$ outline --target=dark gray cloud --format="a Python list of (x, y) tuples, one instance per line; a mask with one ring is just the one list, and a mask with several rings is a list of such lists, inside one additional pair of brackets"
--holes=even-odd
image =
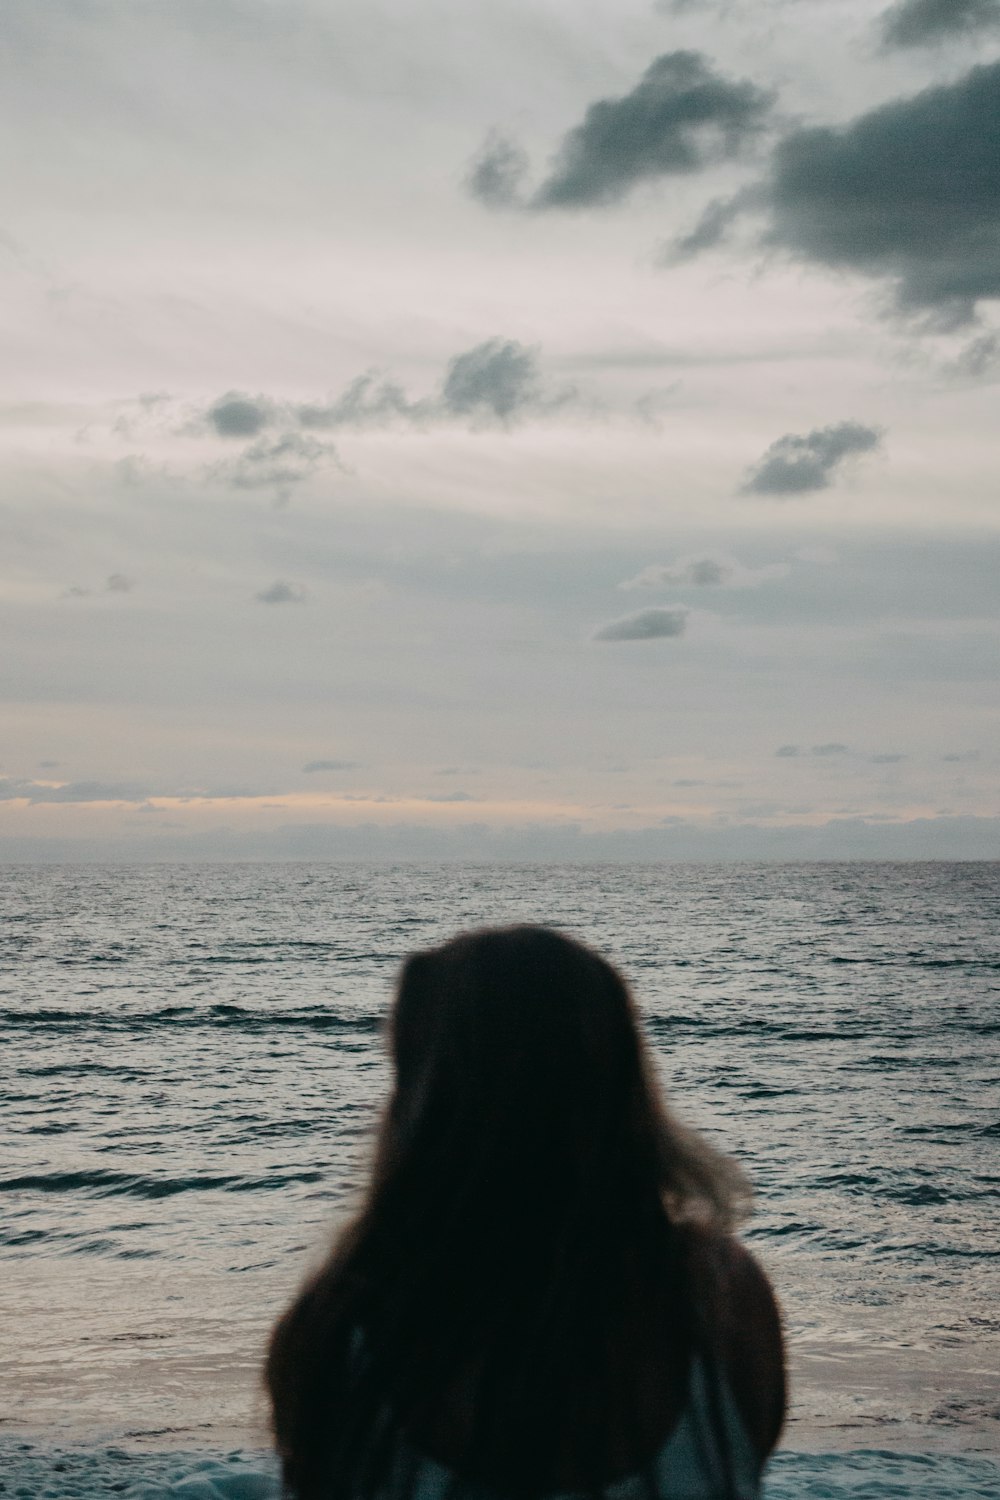
[(772, 443), (759, 462), (750, 472), (742, 487), (745, 493), (772, 495), (798, 494), (828, 488), (838, 465), (851, 456), (873, 451), (882, 441), (878, 430), (854, 421), (846, 421), (829, 427), (814, 430), (804, 435), (787, 434)]
[(763, 244), (809, 262), (886, 281), (894, 290), (894, 310), (909, 315), (920, 314), (941, 327), (957, 327), (973, 319), (980, 301), (1000, 298), (1000, 156), (995, 145), (1000, 127), (1000, 61), (974, 68), (958, 80), (873, 109), (841, 127), (818, 127), (794, 130), (777, 143), (768, 176), (730, 198), (711, 202), (692, 231), (663, 248), (660, 261), (667, 266), (720, 244), (733, 222), (745, 214), (764, 216)]
[(208, 421), (219, 436), (237, 438), (256, 437), (272, 421), (274, 414), (273, 404), (264, 397), (254, 397), (231, 390), (210, 406), (206, 414)]
[(516, 142), (496, 132), (491, 132), (470, 165), (465, 181), (467, 191), (486, 206), (492, 208), (508, 208), (516, 206), (521, 202), (521, 189), (529, 167), (528, 156)]
[(441, 399), (445, 410), (452, 415), (471, 417), (489, 415), (507, 422), (518, 412), (537, 407), (542, 403), (537, 354), (514, 340), (491, 339), (452, 359), (442, 385)]
[(771, 224), (766, 239), (796, 256), (832, 267), (892, 279), (900, 309), (932, 313), (942, 322), (958, 324), (972, 318), (979, 300), (1000, 297), (1000, 66), (999, 62), (975, 68), (957, 81), (875, 109), (843, 127), (796, 130), (777, 145), (766, 193)]
[(271, 605), (304, 602), (306, 597), (305, 591), (299, 586), (284, 580), (277, 580), (272, 584), (255, 595), (256, 600), (262, 603)]
[(653, 607), (614, 621), (598, 629), (593, 636), (593, 640), (605, 642), (635, 641), (678, 637), (684, 634), (688, 612), (682, 607)]
[(899, 0), (883, 14), (881, 25), (883, 45), (889, 48), (905, 48), (930, 45), (1000, 26), (1000, 0)]
[(779, 758), (793, 758), (799, 756), (801, 753), (800, 747), (793, 744), (784, 744), (776, 749), (775, 756)]
[(773, 96), (746, 80), (730, 80), (718, 74), (700, 52), (678, 51), (657, 57), (631, 92), (619, 98), (599, 100), (588, 108), (581, 124), (567, 134), (552, 171), (530, 202), (538, 209), (568, 209), (618, 202), (639, 182), (667, 175), (692, 173), (718, 161), (734, 157), (746, 142), (758, 135), (768, 120)]
[(903, 753), (894, 752), (890, 753), (881, 753), (872, 755), (870, 758), (872, 764), (882, 765), (895, 764), (904, 761), (908, 757)]
[(811, 755), (823, 758), (834, 756), (839, 756), (848, 753), (848, 746), (840, 742), (828, 742), (812, 746)]
[(309, 762), (302, 767), (303, 772), (312, 773), (329, 771), (340, 772), (358, 769), (361, 764), (355, 761), (340, 759), (322, 759)]

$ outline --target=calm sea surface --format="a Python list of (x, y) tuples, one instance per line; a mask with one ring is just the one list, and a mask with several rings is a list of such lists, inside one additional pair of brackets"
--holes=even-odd
[(505, 867), (283, 865), (0, 868), (0, 1021), (3, 1075), (0, 1168), (0, 1320), (8, 1429), (69, 1437), (206, 1443), (252, 1430), (254, 1373), (265, 1331), (366, 1167), (368, 1134), (387, 1082), (379, 1029), (401, 957), (470, 925), (536, 919), (585, 937), (620, 965), (633, 985), (674, 1107), (744, 1161), (758, 1193), (747, 1237), (769, 1268), (785, 1307), (795, 1379), (793, 1445), (1000, 1451), (1000, 1059), (1000, 864)]

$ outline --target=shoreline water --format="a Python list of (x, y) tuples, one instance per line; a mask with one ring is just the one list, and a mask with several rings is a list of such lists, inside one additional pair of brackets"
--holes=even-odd
[[(22, 1471), (67, 1453), (131, 1452), (117, 1463), (170, 1470), (266, 1447), (263, 1401), (255, 1393), (267, 1327), (319, 1252), (366, 1167), (372, 1121), (387, 1080), (378, 1027), (401, 955), (478, 922), (542, 918), (609, 951), (633, 981), (655, 1057), (676, 1111), (745, 1163), (758, 1195), (745, 1239), (769, 1271), (783, 1305), (790, 1353), (792, 1406), (779, 1475), (809, 1454), (816, 1494), (921, 1494), (886, 1476), (887, 1453), (929, 1476), (1000, 1452), (995, 1206), (1000, 1192), (991, 1044), (998, 1032), (1000, 866), (912, 868), (355, 870), (300, 866), (276, 879), (271, 869), (38, 871), (0, 883), (0, 1017), (4, 1026), (5, 1166), (0, 1176), (0, 1333), (7, 1399), (0, 1444)], [(20, 1489), (27, 1498), (68, 1493), (29, 1480)]]
[[(149, 1260), (81, 1265), (75, 1258), (6, 1260), (3, 1293), (8, 1328), (31, 1328), (32, 1344), (6, 1350), (6, 1367), (15, 1372), (0, 1433), (16, 1433), (29, 1441), (235, 1449), (267, 1446), (267, 1410), (260, 1375), (269, 1326), (324, 1242), (323, 1236), (286, 1266), (212, 1277)], [(992, 1342), (968, 1338), (961, 1324), (908, 1337), (880, 1324), (877, 1309), (861, 1317), (856, 1307), (838, 1326), (807, 1327), (785, 1314), (790, 1398), (784, 1444), (806, 1452), (843, 1451), (872, 1445), (901, 1451), (1000, 1454), (1000, 1379), (990, 1360)], [(789, 1280), (782, 1252), (750, 1241), (781, 1294)]]
[[(173, 1330), (148, 1307), (143, 1318), (135, 1318), (131, 1297), (122, 1300), (119, 1324), (97, 1334), (95, 1324), (108, 1322), (106, 1311), (77, 1310), (77, 1334), (68, 1338), (66, 1325), (56, 1309), (50, 1336), (21, 1354), (17, 1396), (0, 1431), (7, 1452), (25, 1443), (37, 1454), (124, 1452), (123, 1465), (148, 1458), (153, 1465), (185, 1467), (232, 1453), (262, 1454), (269, 1448), (266, 1403), (259, 1379), (267, 1322), (245, 1327), (237, 1340), (230, 1326), (214, 1358), (207, 1354), (204, 1328), (186, 1331), (183, 1315)], [(1000, 1463), (1000, 1413), (995, 1374), (963, 1344), (948, 1352), (874, 1341), (866, 1345), (845, 1338), (821, 1340), (792, 1335), (788, 1345), (790, 1408), (779, 1452), (854, 1462), (859, 1451), (935, 1460), (983, 1458)]]
[[(0, 1490), (21, 1500), (94, 1500), (113, 1495), (125, 1500), (280, 1500), (278, 1469), (273, 1455), (263, 1450), (129, 1450), (118, 1447), (44, 1446), (0, 1435)], [(763, 1500), (899, 1500), (995, 1500), (1000, 1491), (1000, 1462), (987, 1456), (897, 1451), (871, 1447), (838, 1452), (815, 1452), (782, 1448), (772, 1457), (764, 1475)], [(624, 1485), (608, 1488), (612, 1500), (628, 1500), (634, 1488)]]

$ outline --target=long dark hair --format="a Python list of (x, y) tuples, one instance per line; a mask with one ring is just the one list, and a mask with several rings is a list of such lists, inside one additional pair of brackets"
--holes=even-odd
[(693, 1221), (716, 1232), (730, 1229), (746, 1193), (739, 1170), (670, 1116), (662, 1103), (628, 987), (613, 966), (576, 941), (542, 927), (473, 931), (405, 962), (388, 1025), (395, 1084), (379, 1128), (370, 1185), (359, 1210), (273, 1331), (265, 1370), (287, 1490), (301, 1500), (369, 1500), (396, 1475), (405, 1451), (441, 1456), (459, 1476), (529, 1498), (568, 1484), (597, 1491), (627, 1463), (651, 1455), (658, 1432), (642, 1430), (650, 1370), (665, 1347), (680, 1371), (704, 1333), (690, 1282), (686, 1226)]

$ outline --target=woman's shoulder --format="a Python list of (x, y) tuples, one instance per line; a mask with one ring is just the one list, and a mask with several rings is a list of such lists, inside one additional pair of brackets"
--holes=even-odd
[(763, 1460), (774, 1449), (780, 1436), (786, 1411), (785, 1351), (780, 1310), (771, 1282), (756, 1257), (734, 1235), (692, 1227), (686, 1234), (691, 1273), (710, 1324), (737, 1407), (757, 1451)]

